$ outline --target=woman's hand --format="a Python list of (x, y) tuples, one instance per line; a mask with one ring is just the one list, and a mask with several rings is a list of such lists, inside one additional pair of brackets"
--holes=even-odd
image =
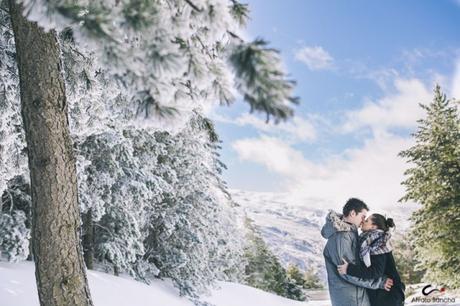
[(337, 269), (339, 273), (340, 274), (345, 274), (347, 273), (348, 263), (343, 257), (342, 260), (345, 263), (341, 265), (339, 265), (338, 264)]

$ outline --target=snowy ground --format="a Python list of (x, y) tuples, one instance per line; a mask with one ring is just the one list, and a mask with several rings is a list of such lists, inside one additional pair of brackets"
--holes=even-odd
[[(89, 271), (88, 276), (91, 292), (95, 306), (194, 306), (187, 298), (179, 297), (176, 289), (167, 282), (157, 281), (150, 285), (145, 284), (129, 279), (122, 278), (99, 272)], [(0, 262), (0, 306), (39, 306), (34, 274), (34, 265), (30, 262), (12, 263)], [(217, 306), (315, 306), (326, 306), (330, 305), (328, 301), (321, 301), (299, 302), (287, 299), (250, 287), (238, 284), (221, 282), (221, 289), (214, 290), (210, 296), (203, 299)]]
[[(91, 292), (95, 306), (193, 306), (192, 302), (178, 295), (178, 291), (169, 283), (164, 281), (157, 281), (149, 285), (129, 279), (89, 270), (88, 276)], [(239, 284), (224, 282), (220, 282), (220, 289), (213, 290), (211, 295), (202, 299), (216, 306), (330, 306), (327, 291), (317, 291), (309, 293), (311, 300), (307, 302), (300, 302), (287, 299), (254, 288)], [(39, 306), (34, 275), (34, 265), (30, 262), (12, 263), (0, 262), (0, 306)], [(460, 306), (460, 297), (448, 295), (455, 298), (455, 302), (438, 304), (426, 303), (409, 303), (414, 296), (408, 298), (405, 305), (410, 306), (422, 305), (427, 306)]]

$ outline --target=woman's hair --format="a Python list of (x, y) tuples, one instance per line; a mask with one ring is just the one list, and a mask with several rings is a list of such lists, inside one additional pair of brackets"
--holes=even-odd
[(371, 220), (373, 224), (377, 226), (377, 228), (383, 230), (384, 232), (388, 232), (390, 228), (394, 228), (395, 226), (395, 224), (392, 218), (386, 218), (382, 215), (378, 214), (372, 214), (371, 216)]

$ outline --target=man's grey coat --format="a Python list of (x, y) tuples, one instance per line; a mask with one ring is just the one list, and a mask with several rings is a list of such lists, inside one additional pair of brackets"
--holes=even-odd
[(370, 304), (365, 288), (376, 289), (383, 289), (386, 278), (380, 278), (376, 280), (366, 280), (348, 275), (340, 275), (337, 270), (337, 265), (343, 264), (342, 257), (349, 263), (357, 264), (359, 260), (358, 251), (358, 232), (356, 226), (342, 220), (342, 216), (331, 210), (326, 218), (326, 222), (321, 231), (322, 236), (328, 240), (323, 252), (325, 258), (328, 280), (329, 290), (332, 306), (370, 306)]

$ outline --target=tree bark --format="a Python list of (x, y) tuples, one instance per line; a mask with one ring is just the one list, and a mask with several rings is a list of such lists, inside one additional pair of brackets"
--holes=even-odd
[(83, 223), (83, 243), (84, 259), (87, 269), (93, 269), (94, 255), (94, 229), (92, 215), (92, 211), (91, 209), (86, 213), (84, 213), (82, 217)]
[(41, 306), (67, 306), (71, 305), (86, 306), (92, 305), (84, 264), (80, 239), (80, 221), (77, 190), (76, 165), (68, 124), (64, 80), (61, 71), (60, 50), (55, 32), (46, 32), (35, 23), (29, 21), (22, 16), (22, 7), (13, 0), (9, 0), (9, 9), (15, 37), (21, 96), (21, 110), (27, 143), (30, 173), (32, 204), (32, 234), (36, 281)]

